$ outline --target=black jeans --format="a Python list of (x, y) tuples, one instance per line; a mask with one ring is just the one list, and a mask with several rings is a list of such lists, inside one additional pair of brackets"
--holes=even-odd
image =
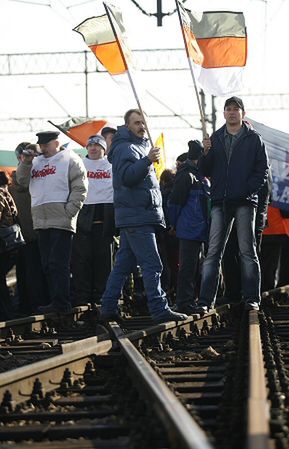
[(38, 234), (39, 238), (39, 247), (43, 271), (47, 281), (50, 303), (54, 304), (56, 308), (65, 309), (70, 305), (70, 265), (72, 241), (72, 232), (64, 230), (51, 228), (46, 230), (39, 230)]
[(8, 289), (6, 278), (7, 273), (10, 271), (15, 263), (16, 255), (15, 251), (10, 253), (4, 253), (0, 254), (0, 321), (10, 320), (10, 319), (14, 318), (14, 312), (10, 296), (9, 287)]
[(73, 239), (72, 261), (73, 287), (73, 302), (76, 304), (91, 302), (99, 302), (105, 289), (107, 280), (112, 268), (112, 238), (104, 236), (103, 229), (103, 224), (98, 224), (93, 224), (92, 229), (89, 233), (83, 233), (78, 230)]
[(192, 305), (195, 305), (196, 293), (196, 289), (197, 275), (199, 268), (199, 260), (202, 242), (198, 241), (179, 239), (179, 267), (176, 304), (178, 309), (180, 310), (184, 307)]
[(18, 250), (16, 265), (17, 287), (19, 299), (19, 308), (21, 313), (29, 314), (36, 312), (38, 307), (48, 304), (49, 301), (48, 288), (42, 267), (40, 253), (37, 239), (29, 242)]

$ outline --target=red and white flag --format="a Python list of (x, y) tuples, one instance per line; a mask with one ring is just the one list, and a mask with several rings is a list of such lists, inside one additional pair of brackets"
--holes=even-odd
[(176, 0), (177, 6), (180, 13), (179, 15), (187, 54), (194, 65), (194, 71), (197, 82), (203, 89), (206, 93), (220, 96), (235, 93), (243, 88), (242, 79), (243, 69), (246, 64), (247, 54), (247, 35), (244, 15), (242, 12), (218, 11), (210, 11), (201, 13), (197, 13), (187, 10)]
[(114, 7), (113, 10), (113, 17), (118, 29), (122, 31), (115, 37), (107, 14), (86, 19), (86, 20), (74, 28), (73, 30), (81, 34), (86, 44), (94, 54), (98, 60), (107, 70), (112, 75), (125, 74), (132, 59), (131, 53), (126, 43), (125, 31), (120, 10)]

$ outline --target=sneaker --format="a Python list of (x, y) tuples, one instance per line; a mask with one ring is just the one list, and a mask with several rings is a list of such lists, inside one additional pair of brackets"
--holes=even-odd
[(244, 307), (246, 311), (254, 310), (259, 311), (259, 304), (255, 301), (251, 301), (253, 302), (247, 302), (245, 303), (245, 307)]
[(173, 321), (182, 321), (188, 319), (188, 317), (186, 314), (180, 313), (175, 312), (170, 309), (167, 309), (158, 315), (152, 316), (152, 319), (155, 324), (158, 324)]
[(72, 308), (70, 304), (65, 305), (63, 306), (57, 305), (54, 303), (50, 303), (49, 305), (43, 306), (38, 307), (37, 312), (41, 314), (56, 313), (60, 314), (59, 313), (63, 314), (70, 313), (72, 312)]

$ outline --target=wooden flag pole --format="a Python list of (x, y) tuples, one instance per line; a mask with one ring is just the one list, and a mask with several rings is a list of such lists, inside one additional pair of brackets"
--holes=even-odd
[(122, 47), (119, 41), (118, 35), (113, 22), (112, 18), (111, 18), (109, 6), (104, 2), (103, 3), (104, 7), (110, 23), (112, 29), (118, 46), (120, 52), (125, 66), (126, 66), (127, 70), (127, 74), (137, 103), (143, 122), (145, 126), (148, 138), (152, 147), (154, 147), (154, 145), (148, 127), (147, 122), (145, 118), (144, 112), (141, 105), (138, 94), (137, 94), (133, 80), (126, 60)]
[(188, 60), (191, 73), (193, 81), (195, 91), (197, 99), (200, 115), (201, 119), (203, 135), (203, 138), (208, 137), (208, 134), (206, 128), (206, 124), (203, 109), (201, 104), (200, 97), (197, 86), (193, 69), (192, 64), (190, 57), (188, 57)]
[(197, 100), (202, 126), (203, 138), (208, 137), (208, 134), (206, 128), (206, 124), (203, 109), (201, 103), (199, 94), (196, 82), (192, 64), (187, 44), (187, 42), (184, 31), (183, 26), (183, 24), (181, 16), (179, 4), (178, 0), (175, 0), (176, 4), (176, 8), (178, 13), (179, 20), (182, 32), (185, 47), (189, 64), (190, 70), (192, 76), (194, 88)]

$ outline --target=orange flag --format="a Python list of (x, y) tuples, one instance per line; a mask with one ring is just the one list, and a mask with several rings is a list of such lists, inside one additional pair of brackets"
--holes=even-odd
[(70, 138), (84, 147), (86, 146), (87, 142), (89, 136), (96, 134), (107, 124), (107, 121), (102, 119), (101, 120), (81, 118), (82, 117), (77, 117), (70, 119), (62, 124), (57, 125), (50, 121), (49, 122)]

